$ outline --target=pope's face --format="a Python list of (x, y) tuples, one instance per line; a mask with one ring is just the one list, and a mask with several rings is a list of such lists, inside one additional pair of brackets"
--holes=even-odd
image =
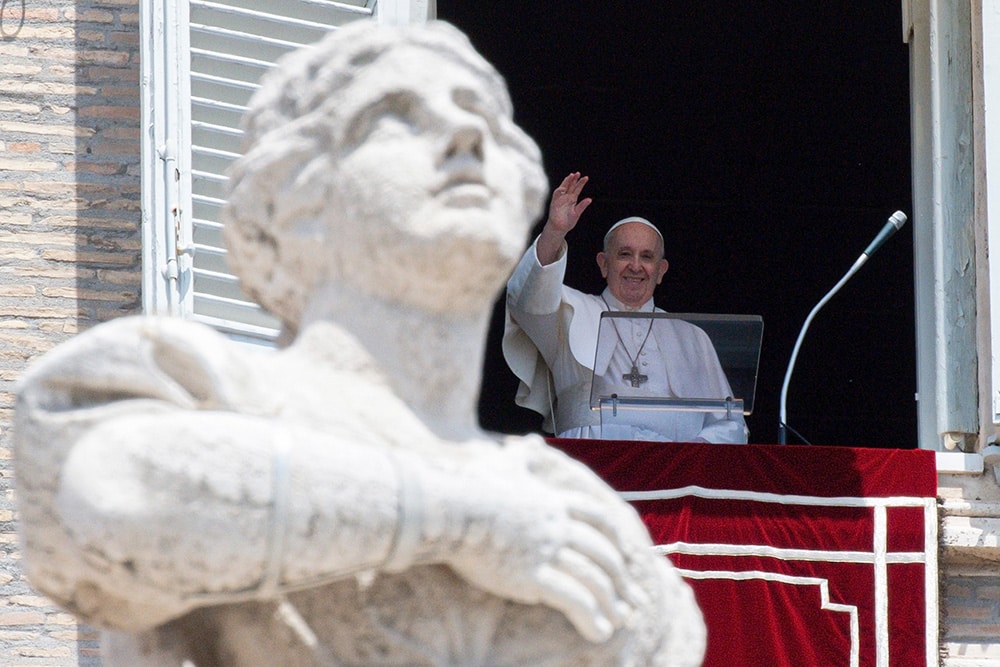
[(546, 185), (537, 147), (513, 122), (481, 75), (441, 55), (410, 47), (387, 53), (359, 75), (350, 88), (346, 112), (349, 122), (332, 165), (330, 217), (337, 262), (341, 264), (342, 277), (372, 295), (443, 308), (467, 296), (481, 301), (483, 292), (494, 296), (520, 255)]
[(597, 256), (597, 261), (613, 296), (623, 304), (631, 308), (638, 308), (648, 301), (652, 296), (656, 286), (660, 283), (668, 268), (668, 263), (662, 256), (662, 246), (658, 234), (646, 225), (638, 222), (633, 222), (622, 225), (614, 231), (608, 241), (608, 248), (606, 252), (600, 252)]

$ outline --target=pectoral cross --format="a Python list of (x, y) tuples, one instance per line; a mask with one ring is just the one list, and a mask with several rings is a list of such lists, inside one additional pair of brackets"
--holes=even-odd
[(633, 364), (629, 373), (622, 375), (623, 380), (626, 380), (630, 382), (632, 387), (637, 388), (644, 382), (648, 381), (648, 376), (640, 373), (636, 365)]

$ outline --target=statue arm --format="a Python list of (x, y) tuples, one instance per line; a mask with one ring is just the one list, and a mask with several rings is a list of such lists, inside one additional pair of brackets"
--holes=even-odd
[(65, 343), (34, 365), (20, 382), (16, 413), (15, 445), (27, 569), (35, 586), (94, 624), (128, 630), (152, 627), (203, 604), (270, 596), (278, 586), (301, 583), (311, 576), (330, 576), (376, 564), (387, 557), (397, 522), (397, 480), (390, 457), (365, 445), (354, 433), (321, 433), (280, 420), (249, 386), (261, 386), (262, 379), (253, 375), (261, 360), (232, 356), (233, 345), (213, 332), (192, 323), (123, 318), (97, 327)]
[[(366, 569), (378, 569), (389, 559), (397, 526), (399, 478), (389, 454), (272, 420), (218, 411), (145, 410), (97, 423), (72, 444), (57, 474), (58, 482), (41, 511), (58, 525), (29, 526), (29, 559), (58, 558), (58, 566), (34, 571), (31, 581), (92, 622), (131, 631), (152, 627), (199, 606), (273, 597), (282, 590), (333, 580)], [(90, 610), (84, 596), (110, 601)]]
[(327, 420), (323, 429), (284, 420), (262, 405), (248, 415), (232, 407), (258, 399), (240, 393), (240, 386), (262, 380), (241, 375), (245, 362), (228, 369), (223, 347), (183, 325), (165, 324), (167, 331), (149, 323), (122, 322), (95, 328), (50, 355), (28, 373), (19, 391), (15, 432), (22, 525), (29, 576), (37, 587), (93, 624), (130, 631), (154, 627), (199, 606), (273, 597), (283, 590), (307, 587), (365, 571), (400, 572), (419, 564), (445, 564), (474, 586), (505, 599), (549, 606), (564, 613), (584, 637), (599, 642), (621, 624), (638, 595), (625, 570), (626, 554), (650, 544), (635, 514), (587, 470), (552, 452), (537, 438), (503, 444), (488, 440), (446, 445), (423, 433), (410, 433), (411, 447), (391, 447), (370, 430), (348, 420)]
[(272, 597), (278, 592), (328, 582), (363, 571), (399, 572), (417, 564), (444, 563), (476, 587), (504, 598), (558, 609), (592, 642), (607, 639), (642, 597), (627, 575), (625, 546), (649, 548), (635, 518), (583, 474), (570, 485), (549, 481), (547, 453), (477, 442), (478, 454), (430, 463), (414, 454), (336, 438), (269, 420), (226, 413), (176, 414), (124, 416), (94, 428), (79, 441), (66, 460), (54, 508), (87, 567), (76, 574), (79, 586), (95, 586), (128, 599), (163, 602), (151, 616), (135, 615), (114, 622), (123, 630), (151, 627), (196, 606)]

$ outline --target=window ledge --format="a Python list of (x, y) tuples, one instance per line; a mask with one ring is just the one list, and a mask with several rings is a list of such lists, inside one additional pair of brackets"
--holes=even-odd
[(979, 475), (983, 474), (985, 467), (984, 458), (982, 454), (976, 453), (971, 454), (959, 452), (936, 452), (936, 465), (938, 474), (967, 475)]

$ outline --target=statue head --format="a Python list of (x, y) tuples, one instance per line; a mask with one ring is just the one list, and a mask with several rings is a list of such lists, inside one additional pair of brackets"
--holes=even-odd
[(532, 223), (542, 211), (547, 187), (538, 147), (513, 121), (511, 103), (503, 78), (477, 53), (463, 33), (443, 22), (390, 28), (361, 20), (282, 60), (252, 99), (245, 121), (245, 155), (233, 165), (225, 219), (231, 262), (247, 293), (296, 330), (311, 296), (333, 281), (366, 297), (435, 312), (487, 309), (523, 250)]

